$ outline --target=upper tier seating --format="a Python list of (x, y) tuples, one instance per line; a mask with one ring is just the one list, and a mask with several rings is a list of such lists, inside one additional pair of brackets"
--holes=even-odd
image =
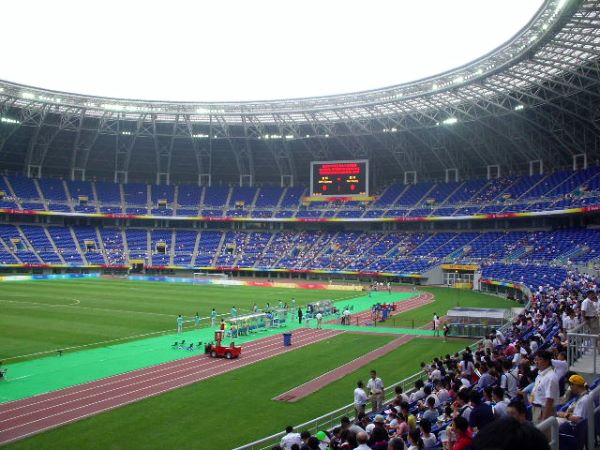
[(138, 183), (123, 184), (124, 197), (125, 205), (133, 205), (146, 206), (148, 203), (148, 186), (144, 184)]
[(8, 182), (10, 183), (17, 198), (24, 200), (34, 200), (41, 201), (40, 196), (35, 185), (34, 180), (26, 177), (20, 176), (12, 176), (7, 178)]
[(100, 181), (95, 183), (96, 187), (96, 191), (98, 198), (99, 202), (104, 205), (122, 205), (121, 190), (120, 185), (115, 183), (107, 182)]

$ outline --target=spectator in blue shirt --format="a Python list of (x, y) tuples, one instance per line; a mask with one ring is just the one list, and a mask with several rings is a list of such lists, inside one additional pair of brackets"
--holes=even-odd
[(474, 430), (481, 430), (487, 425), (495, 420), (494, 412), (491, 406), (483, 402), (480, 393), (474, 390), (470, 394), (469, 398), (471, 406), (473, 408), (469, 416), (469, 426)]
[(432, 397), (428, 397), (426, 401), (427, 407), (426, 411), (423, 414), (423, 419), (426, 419), (430, 422), (434, 423), (436, 422), (439, 415), (438, 411), (435, 407), (435, 399)]

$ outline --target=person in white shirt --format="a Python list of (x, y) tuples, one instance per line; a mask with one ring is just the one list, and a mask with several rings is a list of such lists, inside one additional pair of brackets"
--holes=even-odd
[(423, 381), (419, 380), (418, 379), (415, 383), (415, 392), (413, 392), (410, 396), (410, 403), (412, 403), (421, 400), (425, 398), (425, 394), (423, 390), (424, 385)]
[(346, 308), (343, 313), (343, 318), (345, 326), (346, 325), (350, 325), (351, 323), (351, 315), (350, 311), (346, 306)]
[(568, 370), (568, 364), (566, 360), (566, 356), (565, 352), (559, 352), (557, 359), (552, 359), (552, 365), (554, 369), (556, 375), (559, 381), (565, 376)]
[(367, 384), (367, 389), (371, 397), (372, 409), (373, 412), (380, 411), (382, 407), (384, 399), (384, 384), (381, 378), (377, 377), (377, 373), (373, 369), (370, 373), (371, 377)]
[(559, 397), (559, 383), (551, 363), (552, 359), (550, 351), (542, 350), (537, 353), (534, 360), (538, 369), (538, 373), (531, 393), (530, 402), (533, 406), (532, 417), (532, 421), (536, 425), (555, 414), (555, 407), (558, 403)]
[(518, 369), (513, 367), (511, 361), (504, 360), (502, 364), (503, 372), (500, 378), (500, 387), (505, 391), (507, 395), (510, 399), (514, 398), (517, 392), (518, 388)]
[(356, 411), (356, 417), (359, 417), (360, 414), (365, 412), (365, 406), (368, 401), (368, 397), (364, 389), (364, 385), (362, 381), (357, 381), (357, 387), (354, 391), (354, 407)]
[(315, 317), (316, 317), (317, 323), (316, 327), (317, 329), (321, 329), (322, 328), (322, 324), (323, 314), (320, 312), (318, 312)]
[(581, 305), (581, 310), (582, 318), (589, 328), (591, 334), (599, 334), (600, 330), (598, 319), (598, 310), (596, 294), (594, 292), (590, 291), (587, 296), (583, 301)]
[(434, 366), (429, 376), (431, 381), (434, 382), (442, 379), (442, 374), (440, 370), (437, 365), (435, 366)]
[(584, 378), (577, 374), (575, 374), (570, 376), (568, 381), (572, 391), (577, 397), (574, 403), (570, 405), (566, 411), (557, 413), (560, 423), (568, 421), (572, 423), (576, 423), (584, 419), (588, 418), (588, 401), (589, 393), (586, 387)]
[(504, 391), (501, 387), (495, 386), (492, 391), (492, 397), (494, 402), (493, 411), (494, 409), (494, 414), (496, 418), (500, 418), (507, 417), (508, 413), (507, 414), (508, 401), (504, 397)]
[(300, 446), (303, 444), (300, 434), (295, 432), (293, 426), (286, 426), (286, 435), (284, 435), (280, 442), (280, 446), (285, 450), (290, 450), (294, 443)]
[(359, 445), (354, 449), (356, 450), (371, 450), (371, 448), (367, 444), (369, 437), (367, 433), (363, 431), (356, 434), (356, 440)]
[(440, 404), (445, 404), (450, 398), (448, 390), (445, 387), (442, 381), (439, 381), (435, 383), (436, 394)]

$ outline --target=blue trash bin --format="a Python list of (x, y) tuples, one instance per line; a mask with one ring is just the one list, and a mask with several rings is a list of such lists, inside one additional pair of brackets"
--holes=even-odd
[(283, 345), (286, 346), (291, 346), (292, 344), (292, 333), (283, 333)]

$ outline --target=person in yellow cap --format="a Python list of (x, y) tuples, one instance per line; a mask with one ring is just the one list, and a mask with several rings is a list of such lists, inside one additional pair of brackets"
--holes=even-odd
[(560, 424), (568, 422), (575, 424), (588, 417), (588, 398), (589, 394), (587, 388), (585, 380), (581, 375), (575, 374), (569, 377), (568, 381), (570, 385), (572, 393), (576, 396), (576, 400), (568, 407), (566, 411), (557, 412), (558, 419)]

